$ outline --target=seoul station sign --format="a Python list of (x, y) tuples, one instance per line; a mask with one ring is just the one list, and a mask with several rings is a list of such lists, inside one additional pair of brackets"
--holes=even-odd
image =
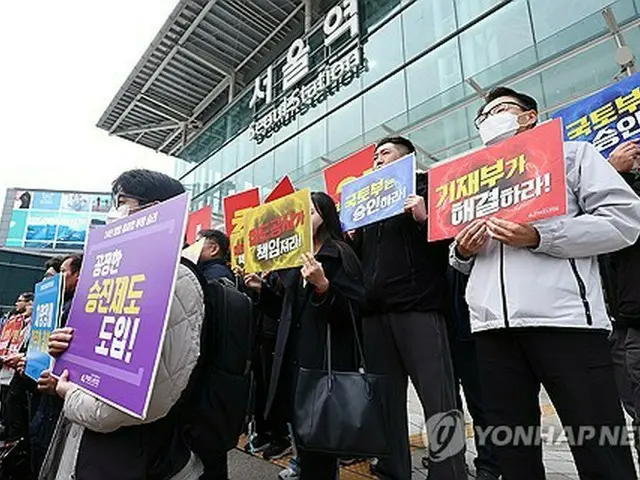
[[(349, 48), (345, 48), (337, 57), (326, 62), (314, 76), (306, 82), (301, 82), (310, 73), (310, 50), (308, 37), (296, 39), (291, 45), (283, 62), (279, 65), (281, 81), (279, 98), (274, 102), (274, 65), (269, 66), (255, 81), (252, 97), (249, 104), (249, 108), (264, 111), (271, 106), (265, 114), (259, 114), (249, 127), (249, 137), (259, 143), (269, 137), (293, 120), (309, 111), (343, 86), (348, 84), (365, 69), (365, 59), (362, 54), (359, 41), (355, 41)], [(358, 0), (342, 0), (339, 4), (333, 7), (324, 18), (323, 27), (325, 49), (356, 39), (360, 39), (360, 30)]]

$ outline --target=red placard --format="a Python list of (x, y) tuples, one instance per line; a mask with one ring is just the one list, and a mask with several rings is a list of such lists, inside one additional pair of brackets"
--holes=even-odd
[(562, 124), (560, 120), (553, 120), (499, 143), (433, 166), (429, 171), (429, 222), (428, 235), (430, 241), (452, 238), (475, 219), (493, 216), (520, 223), (528, 223), (547, 218), (566, 214), (567, 207), (566, 174), (564, 157)]
[(15, 314), (7, 320), (0, 334), (0, 358), (4, 358), (12, 355), (18, 353), (26, 337), (25, 320), (24, 315), (20, 314)]
[(202, 230), (212, 229), (212, 207), (209, 205), (201, 209), (191, 213), (188, 217), (187, 225), (185, 234), (186, 234), (187, 243), (191, 245), (195, 243), (198, 233)]
[(225, 223), (226, 233), (230, 236), (233, 231), (233, 219), (236, 211), (257, 206), (260, 205), (260, 197), (259, 190), (258, 187), (251, 189), (228, 196), (223, 199), (223, 204)]
[(274, 188), (270, 194), (265, 198), (264, 202), (265, 204), (277, 199), (281, 198), (295, 192), (295, 189), (289, 177), (285, 175), (278, 184)]
[(367, 173), (373, 169), (373, 156), (375, 152), (375, 143), (356, 152), (328, 167), (323, 171), (327, 193), (336, 203), (340, 203), (340, 194), (343, 186), (347, 183)]

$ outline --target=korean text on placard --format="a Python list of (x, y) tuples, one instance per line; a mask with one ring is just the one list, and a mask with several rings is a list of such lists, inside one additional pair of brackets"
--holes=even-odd
[(616, 146), (620, 143), (640, 134), (640, 112), (638, 108), (640, 101), (640, 87), (636, 87), (627, 95), (621, 95), (597, 109), (566, 126), (567, 138), (571, 140), (579, 140), (583, 137), (590, 137), (593, 132), (597, 132), (594, 137), (592, 143), (600, 152)]
[(301, 210), (299, 211), (292, 211), (268, 221), (253, 229), (249, 233), (249, 237), (250, 247), (256, 247), (256, 260), (261, 261), (272, 260), (300, 249), (303, 245), (303, 240), (301, 235), (296, 232), (296, 228), (305, 223), (305, 212)]
[(353, 222), (361, 222), (366, 217), (374, 215), (378, 212), (392, 206), (406, 197), (406, 186), (399, 186), (397, 182), (394, 178), (386, 179), (382, 178), (377, 181), (366, 186), (350, 195), (345, 199), (344, 204), (345, 208), (355, 208), (353, 215)]
[(106, 253), (97, 255), (95, 263), (92, 268), (93, 284), (89, 291), (84, 309), (86, 313), (97, 313), (103, 317), (94, 352), (99, 355), (127, 363), (131, 362), (141, 319), (141, 310), (138, 304), (143, 298), (146, 278), (145, 274), (119, 275), (118, 271), (123, 260), (123, 254), (121, 250), (115, 249)]
[(153, 212), (136, 220), (132, 220), (126, 223), (120, 224), (111, 228), (108, 228), (104, 233), (104, 238), (107, 239), (114, 238), (138, 229), (153, 225), (157, 222), (158, 216), (158, 212)]

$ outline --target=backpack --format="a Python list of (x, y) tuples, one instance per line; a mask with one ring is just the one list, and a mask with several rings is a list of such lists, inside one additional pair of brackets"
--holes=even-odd
[(208, 283), (201, 271), (193, 262), (183, 258), (181, 262), (194, 273), (204, 291), (205, 313), (201, 336), (200, 356), (188, 384), (181, 398), (181, 420), (184, 427), (184, 436), (191, 450), (202, 459), (206, 467), (207, 455), (224, 453), (236, 447), (245, 425), (252, 382), (251, 364), (256, 338), (256, 315), (252, 300), (227, 279), (221, 279)]

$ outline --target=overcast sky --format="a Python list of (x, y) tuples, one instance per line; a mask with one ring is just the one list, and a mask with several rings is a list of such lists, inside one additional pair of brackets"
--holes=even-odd
[(109, 135), (95, 126), (101, 115), (179, 0), (35, 0), (37, 1), (0, 2), (0, 17), (3, 21), (0, 30), (0, 62), (0, 207), (4, 201), (6, 188), (17, 187), (102, 191), (110, 191), (110, 181), (124, 170), (137, 167), (149, 168), (173, 174), (173, 162), (169, 157), (139, 145)]

